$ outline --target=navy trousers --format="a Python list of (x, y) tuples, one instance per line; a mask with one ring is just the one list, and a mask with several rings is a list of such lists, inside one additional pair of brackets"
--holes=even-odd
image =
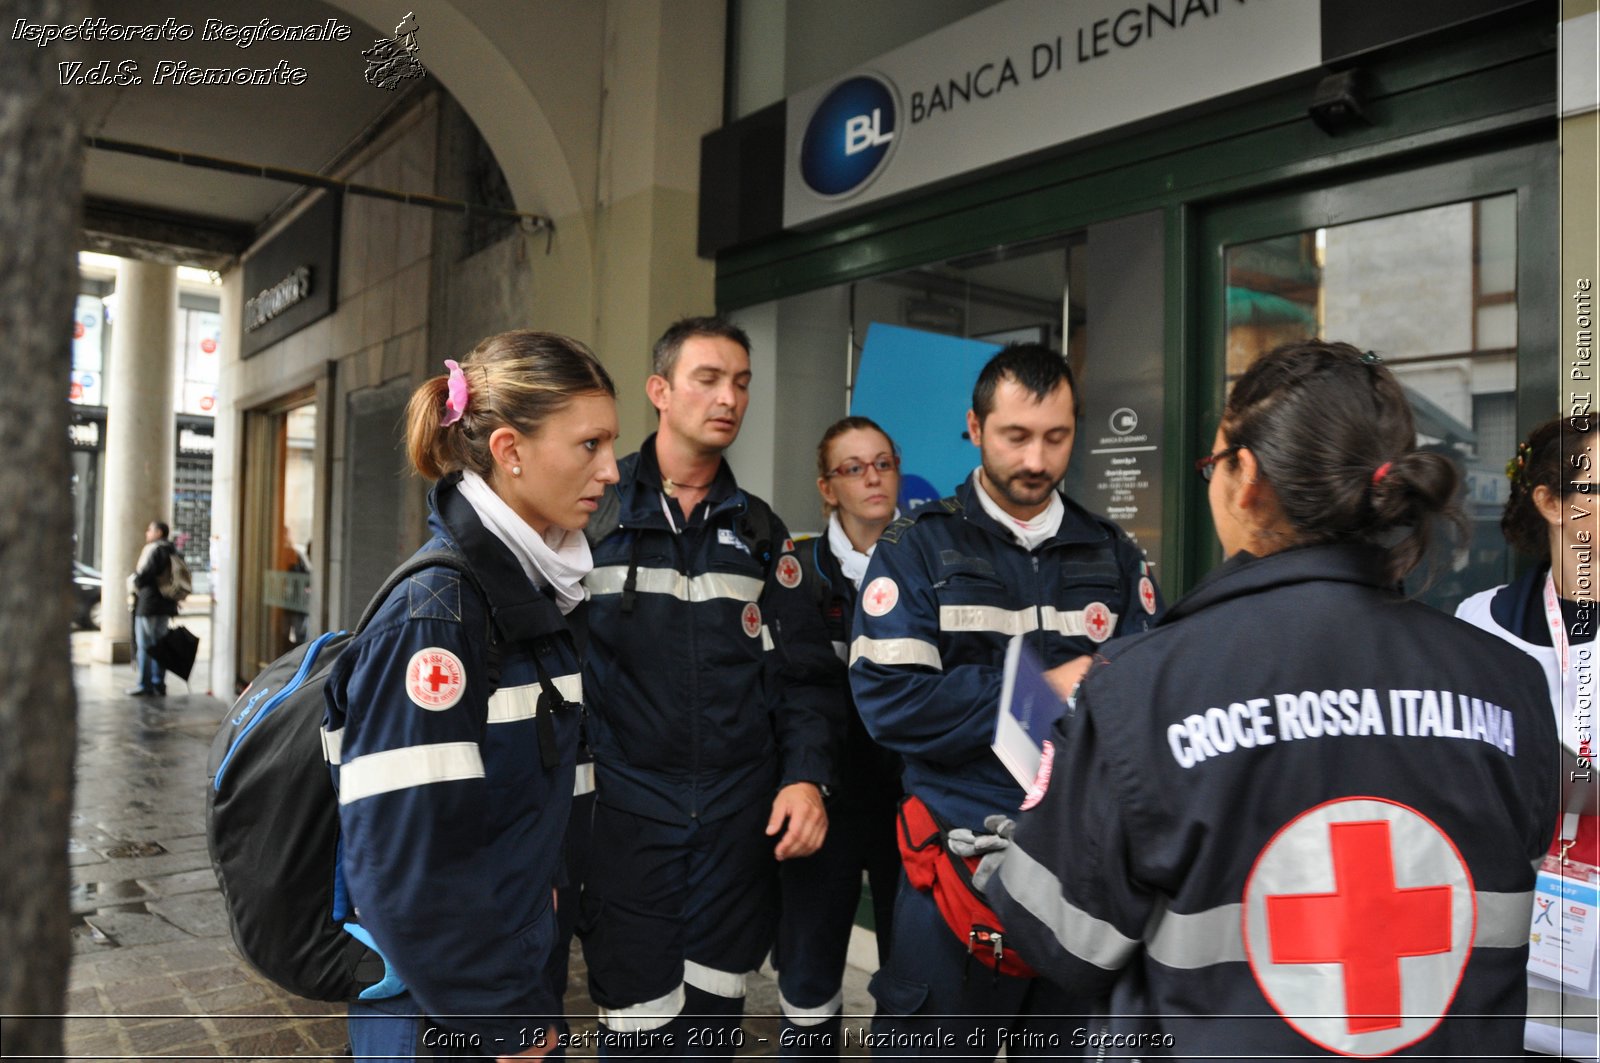
[(596, 805), (580, 929), (592, 997), (598, 1007), (602, 1033), (600, 1052), (604, 1058), (730, 1058), (740, 1046), (746, 973), (757, 968), (770, 949), (776, 917), (777, 864), (772, 854), (774, 840), (764, 834), (771, 807), (758, 801), (711, 821), (669, 824), (610, 807), (602, 801)]
[(829, 831), (822, 847), (812, 856), (780, 864), (781, 907), (774, 958), (779, 971), (780, 1003), (782, 1014), (778, 1055), (787, 1058), (836, 1058), (840, 1055), (842, 1026), (842, 984), (850, 937), (860, 899), (863, 873), (871, 890), (879, 965), (889, 962), (893, 932), (893, 907), (900, 869), (895, 833), (896, 804), (892, 796), (883, 800), (830, 809)]

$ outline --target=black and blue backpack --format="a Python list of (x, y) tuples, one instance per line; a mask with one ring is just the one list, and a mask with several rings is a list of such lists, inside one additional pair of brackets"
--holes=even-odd
[[(233, 704), (212, 744), (209, 756), (206, 823), (209, 855), (227, 909), (232, 937), (242, 956), (265, 977), (294, 994), (315, 1000), (348, 1001), (385, 978), (383, 958), (342, 928), (351, 910), (339, 869), (339, 816), (337, 796), (323, 751), (324, 687), (338, 660), (396, 587), (422, 569), (447, 566), (482, 588), (462, 556), (446, 549), (414, 556), (394, 571), (372, 599), (355, 630), (328, 633), (281, 656), (265, 668)], [(491, 673), (496, 656), (490, 631)]]

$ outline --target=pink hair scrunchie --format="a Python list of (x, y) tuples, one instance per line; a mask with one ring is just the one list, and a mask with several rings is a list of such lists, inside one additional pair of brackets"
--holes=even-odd
[(447, 359), (444, 363), (449, 372), (447, 385), (448, 395), (445, 405), (446, 413), (440, 423), (442, 427), (447, 427), (459, 421), (466, 411), (469, 399), (468, 386), (464, 372), (456, 361)]

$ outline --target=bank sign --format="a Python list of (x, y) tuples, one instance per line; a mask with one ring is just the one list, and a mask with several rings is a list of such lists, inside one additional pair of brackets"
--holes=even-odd
[(798, 226), (918, 188), (988, 168), (1090, 135), (1317, 67), (1321, 62), (1321, 4), (1302, 0), (1009, 0), (918, 39), (838, 79), (794, 95), (788, 101), (783, 225)]

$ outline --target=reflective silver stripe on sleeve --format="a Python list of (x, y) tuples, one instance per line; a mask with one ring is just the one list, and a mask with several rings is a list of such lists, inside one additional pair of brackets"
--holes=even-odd
[(760, 635), (763, 651), (772, 651), (775, 647), (775, 643), (772, 637), (768, 626), (764, 624), (760, 626)]
[[(1087, 631), (1082, 610), (1063, 611), (1053, 606), (1029, 607), (1015, 610), (983, 605), (945, 605), (940, 607), (940, 630), (952, 632), (986, 632), (1009, 636), (1030, 633), (1040, 628), (1064, 636), (1085, 636)], [(1113, 629), (1118, 619), (1118, 614), (1110, 613), (1110, 621)]]
[(1048, 928), (1063, 949), (1083, 961), (1106, 970), (1118, 970), (1126, 964), (1139, 945), (1139, 941), (1123, 934), (1110, 923), (1093, 916), (1071, 904), (1062, 896), (1059, 879), (1024, 850), (1012, 845), (1001, 865), (999, 876), (1011, 898)]
[(655, 1030), (665, 1026), (681, 1013), (685, 1004), (685, 987), (681, 983), (665, 995), (654, 1000), (616, 1009), (597, 1007), (598, 1019), (610, 1030), (616, 1032), (639, 1032)]
[(324, 729), (321, 732), (322, 747), (327, 764), (338, 766), (341, 762), (343, 728), (331, 731)]
[(1231, 904), (1196, 913), (1186, 914), (1163, 911), (1146, 930), (1146, 944), (1151, 958), (1169, 967), (1191, 969), (1226, 962), (1244, 962), (1247, 958), (1243, 945), (1242, 922), (1242, 904)]
[(709, 967), (686, 959), (684, 965), (684, 981), (688, 985), (710, 994), (727, 999), (740, 999), (746, 995), (746, 974), (742, 972), (728, 972)]
[(779, 999), (782, 1015), (794, 1025), (802, 1027), (820, 1025), (842, 1012), (843, 992), (842, 987), (832, 999), (817, 1007), (806, 1008), (794, 1004), (784, 997), (780, 988)]
[[(687, 602), (702, 602), (719, 599), (729, 599), (741, 602), (756, 602), (764, 591), (764, 582), (759, 578), (726, 573), (706, 573), (690, 577), (672, 569), (639, 566), (637, 570), (635, 589), (640, 593), (662, 594)], [(593, 597), (623, 593), (628, 566), (614, 565), (594, 569), (583, 581)]]
[(939, 630), (950, 632), (985, 632), (1011, 636), (1033, 632), (1038, 626), (1038, 614), (1034, 607), (1013, 610), (995, 606), (977, 605), (940, 605)]
[[(1045, 606), (1041, 608), (1042, 618), (1042, 627), (1046, 630), (1065, 636), (1086, 636), (1086, 629), (1083, 610), (1065, 611), (1059, 610), (1052, 606)], [(1120, 617), (1117, 613), (1109, 613), (1110, 626), (1113, 631)]]
[(574, 783), (573, 796), (577, 797), (594, 792), (596, 788), (595, 775), (595, 765), (591, 762), (576, 765)]
[(552, 681), (561, 697), (568, 702), (576, 704), (583, 701), (582, 673), (554, 676)]
[(364, 755), (342, 765), (339, 776), (339, 799), (341, 805), (379, 794), (441, 782), (483, 778), (485, 773), (478, 746), (470, 741), (407, 747)]
[(842, 661), (848, 664), (849, 660), (849, 648), (848, 644), (842, 641), (834, 640), (831, 644), (836, 655)]
[(1478, 911), (1473, 947), (1485, 948), (1519, 948), (1528, 943), (1534, 896), (1532, 891), (1516, 893), (1477, 891), (1476, 896)]
[[(498, 688), (490, 697), (487, 714), (487, 723), (494, 724), (513, 722), (535, 718), (537, 713), (538, 701), (542, 688), (536, 683)], [(553, 677), (552, 682), (563, 699), (573, 703), (582, 703), (582, 682), (581, 673)]]
[(876, 639), (866, 636), (858, 636), (851, 645), (850, 665), (863, 658), (879, 664), (892, 665), (921, 665), (942, 671), (942, 660), (936, 645), (924, 640), (909, 638)]
[[(1154, 919), (1145, 934), (1149, 956), (1166, 966), (1181, 969), (1195, 969), (1221, 963), (1246, 961), (1242, 930), (1242, 904), (1230, 904), (1194, 913), (1183, 914), (1166, 911)], [(1517, 948), (1526, 943), (1533, 896), (1529, 893), (1504, 893), (1480, 891), (1476, 894), (1477, 924), (1473, 948)]]

